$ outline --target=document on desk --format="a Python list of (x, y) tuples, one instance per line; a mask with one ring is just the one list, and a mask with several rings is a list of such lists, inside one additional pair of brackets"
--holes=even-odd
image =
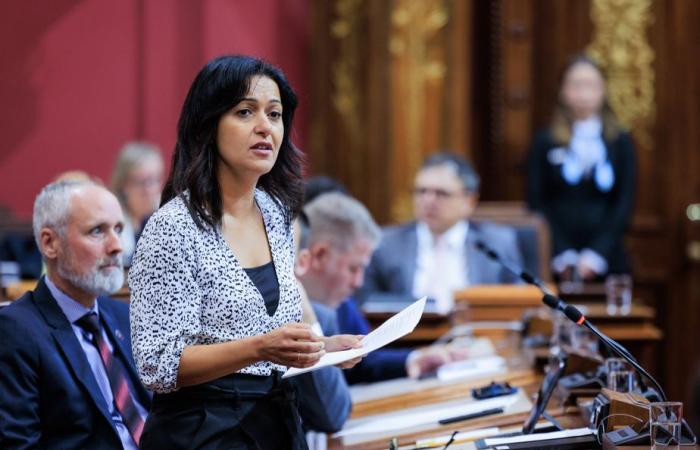
[[(496, 408), (502, 408), (501, 416), (524, 413), (530, 409), (531, 403), (521, 389), (514, 394), (483, 400), (475, 400), (459, 399), (407, 408), (389, 412), (372, 415), (348, 420), (341, 431), (337, 432), (334, 436), (343, 440), (343, 445), (354, 445), (358, 443), (394, 436), (420, 432), (430, 429), (441, 428), (440, 421), (472, 414), (478, 420), (479, 413)], [(449, 426), (451, 430), (455, 425), (442, 425)]]
[(425, 308), (426, 301), (426, 297), (423, 297), (401, 311), (387, 320), (380, 326), (364, 337), (361, 341), (362, 347), (358, 348), (335, 352), (326, 353), (315, 365), (308, 368), (301, 369), (297, 368), (291, 368), (282, 376), (285, 378), (326, 367), (339, 364), (346, 361), (365, 355), (390, 343), (403, 336), (413, 331), (419, 322)]
[(586, 436), (590, 436), (596, 432), (586, 427), (582, 428), (572, 429), (546, 433), (540, 433), (507, 437), (499, 438), (497, 437), (485, 439), (483, 443), (484, 448), (494, 447), (507, 449), (509, 445), (534, 442), (542, 442), (552, 440)]

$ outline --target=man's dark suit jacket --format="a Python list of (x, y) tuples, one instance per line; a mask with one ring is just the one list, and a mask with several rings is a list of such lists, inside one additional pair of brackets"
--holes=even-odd
[[(365, 273), (364, 285), (357, 291), (357, 299), (360, 304), (367, 302), (390, 302), (409, 303), (415, 300), (412, 294), (418, 254), (417, 222), (410, 222), (384, 229), (380, 243), (374, 253)], [(468, 280), (470, 285), (484, 284), (519, 283), (518, 278), (496, 262), (477, 249), (475, 243), (479, 239), (495, 250), (503, 260), (518, 268), (523, 266), (521, 253), (518, 246), (516, 233), (512, 228), (488, 222), (470, 222), (464, 249), (468, 266)]]
[[(341, 369), (332, 366), (320, 369), (293, 377), (290, 381), (297, 391), (299, 400), (299, 409), (304, 429), (328, 433), (338, 432), (343, 426), (351, 413), (352, 402), (349, 390)], [(325, 336), (330, 336), (338, 334), (338, 328), (335, 313), (328, 308), (320, 304), (312, 302), (312, 306)]]
[[(123, 449), (122, 444), (111, 420), (106, 404), (80, 344), (65, 316), (42, 278), (36, 288), (0, 311), (0, 449)], [(148, 410), (150, 403), (149, 394), (142, 386), (135, 371), (131, 348), (128, 305), (108, 298), (98, 298), (101, 322), (114, 346), (115, 356), (119, 357), (126, 368), (136, 400)]]
[[(349, 384), (374, 382), (397, 378), (407, 377), (406, 362), (411, 350), (402, 348), (382, 348), (365, 355), (361, 361), (352, 368), (343, 370)], [(347, 298), (336, 310), (338, 331), (342, 334), (365, 335), (371, 333), (371, 326), (355, 302), (354, 298)]]

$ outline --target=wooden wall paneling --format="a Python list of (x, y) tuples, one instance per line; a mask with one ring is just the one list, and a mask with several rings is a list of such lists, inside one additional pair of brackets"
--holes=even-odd
[(429, 0), (417, 2), (412, 0), (393, 0), (391, 15), (391, 33), (389, 39), (390, 58), (391, 128), (392, 139), (391, 156), (391, 184), (393, 192), (391, 207), (391, 214), (394, 221), (406, 220), (412, 216), (413, 204), (410, 192), (415, 171), (425, 155), (442, 146), (441, 122), (448, 120), (443, 114), (445, 84), (449, 68), (446, 54), (447, 28), (450, 17), (446, 2), (442, 0)]
[(367, 54), (367, 70), (369, 77), (367, 83), (366, 100), (367, 108), (366, 112), (367, 144), (365, 149), (359, 149), (358, 156), (366, 160), (365, 176), (359, 176), (354, 191), (363, 200), (378, 222), (385, 223), (390, 220), (390, 206), (392, 192), (388, 183), (391, 160), (390, 151), (393, 137), (388, 131), (388, 123), (391, 112), (390, 104), (387, 98), (389, 91), (389, 68), (387, 64), (389, 57), (389, 49), (387, 43), (389, 38), (388, 11), (390, 7), (389, 2), (368, 1), (368, 14), (370, 18), (369, 29), (369, 45), (366, 50)]
[(388, 178), (391, 172), (388, 152), (391, 135), (388, 131), (389, 110), (387, 41), (388, 2), (368, 2), (360, 0), (340, 0), (332, 2), (317, 1), (312, 4), (313, 34), (322, 38), (314, 39), (312, 47), (313, 92), (311, 118), (311, 135), (309, 152), (310, 172), (314, 174), (324, 174), (335, 178), (345, 184), (353, 195), (366, 204), (380, 222), (388, 219), (387, 205), (390, 197)]
[[(317, 39), (313, 47), (313, 74), (316, 93), (313, 104), (310, 157), (313, 173), (324, 173), (337, 178), (347, 185), (352, 193), (366, 204), (380, 223), (404, 220), (412, 215), (411, 187), (414, 173), (425, 155), (439, 148), (467, 151), (471, 127), (464, 122), (470, 107), (470, 58), (469, 47), (471, 2), (440, 0), (425, 2), (398, 0), (390, 2), (371, 2), (356, 0), (338, 0), (334, 2), (318, 2), (313, 4), (314, 32), (330, 38), (326, 41)], [(348, 159), (337, 155), (351, 155)]]
[(498, 200), (521, 200), (523, 196), (524, 177), (518, 169), (531, 140), (532, 104), (532, 64), (534, 16), (533, 11), (533, 1), (525, 0), (504, 0), (502, 6), (502, 26), (500, 30), (502, 61), (502, 74), (503, 88), (502, 97), (494, 100), (500, 103), (502, 110), (503, 130), (501, 157), (498, 164), (500, 181), (499, 185), (503, 189), (499, 196)]
[(311, 173), (319, 173), (328, 167), (328, 161), (333, 153), (340, 150), (339, 148), (328, 149), (325, 145), (328, 138), (332, 115), (332, 105), (329, 100), (331, 95), (331, 80), (330, 69), (331, 57), (337, 45), (332, 38), (330, 32), (330, 26), (332, 6), (331, 2), (323, 1), (314, 1), (311, 8), (311, 21), (312, 35), (318, 37), (311, 42), (311, 83), (314, 88), (311, 92), (310, 102), (311, 120), (309, 131), (309, 147), (306, 151)]
[(472, 105), (472, 73), (478, 69), (473, 62), (473, 47), (476, 43), (473, 38), (471, 27), (474, 7), (473, 0), (453, 0), (448, 3), (450, 11), (450, 21), (448, 25), (448, 51), (449, 69), (447, 75), (447, 87), (445, 92), (443, 116), (450, 119), (442, 121), (443, 127), (441, 131), (446, 140), (443, 144), (447, 148), (463, 153), (472, 159), (476, 149), (472, 146), (473, 124), (472, 118), (475, 114)]
[(689, 221), (686, 212), (687, 205), (700, 200), (700, 158), (697, 151), (700, 146), (700, 104), (696, 98), (700, 88), (700, 69), (696, 61), (697, 44), (700, 40), (700, 3), (686, 0), (676, 1), (659, 1), (655, 3), (656, 20), (654, 24), (658, 63), (658, 114), (655, 138), (654, 161), (665, 169), (661, 173), (666, 175), (653, 186), (664, 193), (663, 206), (668, 218), (663, 231), (669, 236), (668, 244), (674, 256), (668, 263), (671, 274), (662, 306), (664, 314), (663, 324), (668, 336), (661, 361), (670, 397), (684, 401), (687, 406), (685, 415), (692, 420), (699, 417), (699, 405), (691, 406), (689, 391), (696, 373), (700, 350), (700, 264), (687, 254), (688, 244), (700, 237), (697, 223)]
[(534, 2), (533, 21), (534, 44), (533, 53), (533, 73), (532, 77), (533, 87), (533, 131), (538, 128), (547, 126), (551, 117), (552, 110), (558, 96), (557, 91), (561, 69), (572, 55), (583, 52), (586, 46), (590, 42), (592, 30), (592, 23), (590, 19), (590, 0), (538, 0)]

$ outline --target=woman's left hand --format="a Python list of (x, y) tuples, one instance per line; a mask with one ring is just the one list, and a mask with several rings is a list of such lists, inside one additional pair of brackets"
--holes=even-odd
[[(360, 335), (354, 335), (342, 334), (328, 337), (322, 337), (325, 345), (325, 351), (330, 352), (339, 351), (362, 347), (361, 340), (364, 336)], [(351, 368), (361, 361), (363, 357), (357, 357), (339, 364), (336, 366), (344, 369)]]

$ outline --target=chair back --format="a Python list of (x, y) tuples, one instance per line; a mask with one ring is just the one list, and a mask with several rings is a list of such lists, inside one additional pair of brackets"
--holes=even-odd
[(515, 230), (519, 249), (523, 258), (524, 269), (537, 276), (544, 281), (552, 281), (552, 276), (550, 267), (551, 253), (551, 239), (549, 227), (544, 217), (537, 213), (528, 210), (524, 202), (480, 202), (471, 218), (475, 221), (487, 221), (509, 226)]

